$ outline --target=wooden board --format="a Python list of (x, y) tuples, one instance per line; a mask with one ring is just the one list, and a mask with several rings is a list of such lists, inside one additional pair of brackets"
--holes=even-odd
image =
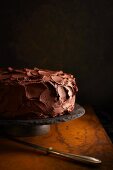
[(51, 131), (47, 135), (34, 137), (19, 138), (35, 144), (38, 144), (47, 147), (52, 147), (57, 150), (65, 152), (69, 152), (74, 154), (78, 154), (91, 156), (96, 157), (102, 160), (102, 164), (101, 165), (97, 167), (93, 167), (88, 165), (82, 164), (76, 162), (72, 162), (65, 160), (59, 158), (54, 156), (47, 156), (40, 153), (35, 150), (8, 140), (6, 139), (0, 139), (0, 170), (59, 170), (75, 170), (73, 169), (80, 170), (87, 170), (91, 169), (102, 170), (112, 170), (113, 168), (113, 146), (110, 140), (91, 107), (87, 106), (86, 108), (85, 106), (86, 113), (85, 115), (78, 119), (66, 122), (53, 125), (51, 125)]

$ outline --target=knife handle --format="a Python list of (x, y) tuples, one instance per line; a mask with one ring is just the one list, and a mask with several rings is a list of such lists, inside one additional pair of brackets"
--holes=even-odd
[(101, 164), (101, 160), (98, 159), (93, 157), (80, 155), (73, 154), (60, 152), (52, 149), (52, 147), (51, 147), (49, 148), (48, 149), (48, 153), (55, 154), (53, 155), (61, 156), (65, 158), (68, 158), (74, 161), (76, 161), (84, 163), (93, 164), (98, 165), (96, 164)]

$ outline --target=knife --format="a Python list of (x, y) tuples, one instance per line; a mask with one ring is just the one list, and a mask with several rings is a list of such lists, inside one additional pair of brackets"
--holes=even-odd
[(98, 165), (102, 163), (102, 161), (98, 159), (93, 157), (80, 155), (68, 153), (60, 152), (56, 150), (55, 150), (51, 147), (48, 148), (44, 147), (34, 144), (24, 141), (8, 135), (4, 135), (6, 136), (2, 136), (8, 139), (17, 143), (22, 144), (29, 147), (33, 148), (37, 150), (39, 150), (43, 152), (48, 155), (49, 154), (57, 155), (58, 156), (69, 159), (70, 160), (76, 161), (78, 162), (90, 164), (94, 165)]

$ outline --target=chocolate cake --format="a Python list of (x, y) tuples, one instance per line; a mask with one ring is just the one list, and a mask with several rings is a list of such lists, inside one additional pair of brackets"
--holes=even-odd
[(75, 105), (75, 101), (76, 93), (78, 89), (76, 85), (75, 79), (72, 74), (67, 74), (62, 71), (54, 71), (38, 69), (39, 68), (29, 69), (26, 68), (22, 69), (14, 69), (10, 67), (6, 69), (0, 69), (0, 119), (37, 119), (42, 118), (53, 117), (65, 114), (70, 112), (73, 111)]

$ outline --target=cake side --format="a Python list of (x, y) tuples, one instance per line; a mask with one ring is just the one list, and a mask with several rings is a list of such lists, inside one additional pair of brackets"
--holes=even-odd
[(30, 69), (24, 68), (26, 69), (21, 69), (17, 70), (9, 67), (8, 69), (0, 69), (0, 119), (35, 119), (40, 118), (53, 117), (64, 114), (67, 112), (71, 112), (74, 108), (76, 96), (76, 93), (78, 90), (75, 80), (75, 78), (70, 74), (65, 73), (62, 71), (54, 71), (39, 69), (38, 68)]

